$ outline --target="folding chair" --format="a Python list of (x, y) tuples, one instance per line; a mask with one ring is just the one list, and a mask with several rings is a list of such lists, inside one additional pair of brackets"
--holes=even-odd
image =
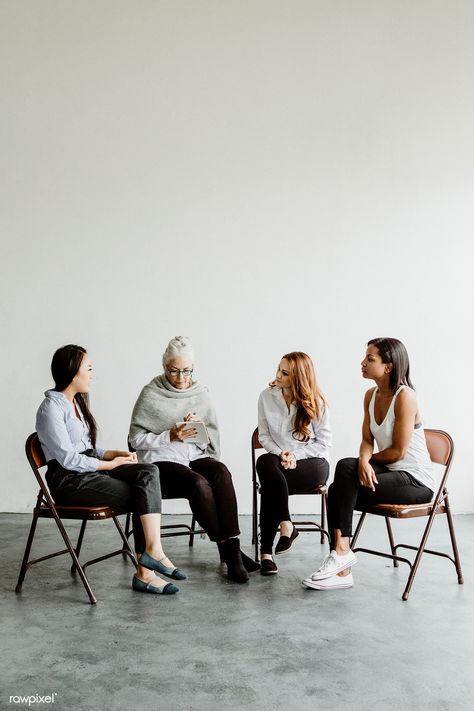
[[(25, 447), (27, 457), (40, 488), (33, 514), (33, 518), (28, 538), (16, 589), (17, 593), (21, 592), (26, 572), (32, 565), (50, 558), (69, 553), (72, 559), (71, 575), (78, 572), (89, 598), (91, 604), (95, 604), (97, 600), (91, 588), (85, 572), (86, 567), (118, 555), (127, 555), (136, 567), (137, 562), (123, 529), (117, 517), (126, 512), (107, 506), (86, 507), (80, 506), (60, 506), (55, 504), (39, 469), (46, 464), (43, 453), (37, 434), (33, 433), (28, 437)], [(122, 540), (121, 548), (112, 552), (81, 564), (79, 558), (87, 521), (103, 520), (112, 518)], [(54, 518), (67, 548), (42, 557), (29, 561), (30, 554), (38, 518)], [(63, 524), (61, 519), (81, 520), (82, 522), (75, 549)]]
[[(189, 536), (189, 547), (193, 547), (195, 535), (200, 535), (201, 538), (205, 538), (205, 531), (201, 528), (196, 529), (196, 520), (193, 513), (191, 522), (191, 526), (183, 523), (179, 524), (167, 524), (161, 526), (161, 531), (173, 530), (173, 532), (161, 533), (161, 538), (180, 536)], [(133, 531), (131, 524), (131, 513), (129, 512), (126, 519), (125, 533), (128, 539), (130, 537)], [(128, 439), (128, 448), (130, 452), (136, 452)], [(174, 498), (166, 496), (162, 491), (162, 499), (165, 500)]]
[[(252, 543), (255, 547), (255, 560), (259, 561), (258, 548), (258, 499), (257, 495), (260, 490), (260, 485), (257, 478), (256, 461), (256, 450), (263, 448), (258, 438), (258, 427), (253, 432), (251, 439), (252, 479), (253, 500), (252, 505)], [(307, 532), (315, 531), (320, 533), (320, 541), (323, 545), (326, 536), (329, 542), (329, 535), (325, 528), (327, 504), (327, 485), (315, 486), (313, 490), (300, 494), (303, 495), (314, 495), (321, 496), (320, 524), (314, 521), (300, 521), (295, 524), (298, 531)]]
[[(438, 490), (432, 501), (425, 504), (394, 505), (388, 504), (377, 504), (361, 509), (362, 513), (351, 542), (351, 546), (354, 552), (364, 552), (393, 560), (394, 567), (398, 567), (398, 561), (406, 562), (411, 569), (406, 586), (402, 596), (403, 601), (407, 600), (423, 553), (426, 553), (447, 558), (453, 563), (456, 569), (459, 584), (464, 583), (463, 578), (446, 484), (450, 470), (454, 452), (454, 443), (449, 434), (441, 430), (425, 429), (426, 442), (432, 462), (443, 466), (444, 470)], [(367, 513), (374, 514), (385, 518), (391, 554), (369, 549), (355, 547), (358, 538)], [(420, 544), (416, 546), (405, 544), (395, 544), (390, 519), (407, 519), (417, 517), (429, 517), (423, 532)], [(454, 558), (443, 552), (426, 549), (426, 545), (435, 517), (441, 514), (446, 514), (453, 554)], [(413, 562), (396, 554), (399, 547), (418, 551)]]

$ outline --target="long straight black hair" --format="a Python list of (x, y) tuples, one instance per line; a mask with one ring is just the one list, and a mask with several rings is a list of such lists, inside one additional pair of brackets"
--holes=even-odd
[(375, 338), (369, 341), (367, 345), (372, 345), (377, 348), (381, 357), (383, 363), (391, 363), (393, 367), (389, 375), (389, 386), (394, 393), (402, 385), (408, 386), (414, 390), (415, 389), (410, 379), (410, 365), (407, 351), (403, 343), (397, 339), (385, 337), (383, 338)]
[[(54, 353), (51, 364), (51, 371), (55, 385), (54, 390), (60, 392), (66, 389), (73, 380), (81, 365), (83, 358), (87, 351), (82, 347), (77, 345), (69, 344), (60, 348)], [(75, 395), (75, 400), (80, 409), (89, 429), (92, 445), (95, 449), (97, 436), (97, 424), (89, 408), (89, 398), (88, 393), (79, 393)]]

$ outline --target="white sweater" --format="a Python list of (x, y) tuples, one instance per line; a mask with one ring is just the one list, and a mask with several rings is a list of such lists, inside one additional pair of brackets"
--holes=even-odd
[(281, 388), (273, 387), (268, 387), (261, 393), (258, 403), (258, 423), (259, 441), (267, 452), (279, 455), (284, 449), (294, 453), (297, 460), (318, 457), (323, 458), (329, 461), (329, 449), (331, 445), (332, 438), (327, 405), (320, 420), (312, 420), (310, 427), (310, 436), (308, 442), (301, 442), (294, 438), (292, 434), (294, 427), (294, 418), (296, 411), (296, 406), (292, 403), (289, 412)]

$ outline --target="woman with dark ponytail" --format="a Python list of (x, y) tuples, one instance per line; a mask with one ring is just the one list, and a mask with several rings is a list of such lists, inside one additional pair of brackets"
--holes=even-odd
[(327, 403), (317, 383), (313, 363), (307, 354), (300, 352), (292, 352), (283, 356), (278, 366), (275, 379), (261, 394), (258, 403), (258, 430), (259, 440), (267, 453), (257, 458), (257, 471), (261, 486), (261, 507), (260, 518), (261, 540), (261, 575), (277, 574), (277, 567), (272, 557), (273, 542), (279, 526), (281, 535), (275, 549), (277, 555), (288, 551), (298, 534), (289, 514), (288, 497), (292, 494), (303, 494), (326, 482), (329, 475), (329, 449), (331, 445), (331, 434)]
[(372, 504), (419, 504), (431, 501), (435, 486), (430, 458), (427, 448), (415, 391), (411, 382), (408, 354), (402, 342), (394, 338), (375, 338), (368, 342), (366, 352), (361, 364), (362, 376), (376, 383), (365, 394), (361, 444), (358, 458), (344, 458), (337, 463), (334, 480), (328, 492), (328, 523), (331, 540), (331, 550), (317, 571), (302, 581), (306, 587), (318, 590), (329, 590), (353, 587), (351, 568), (357, 561), (350, 547), (354, 509), (363, 509)]
[(154, 570), (174, 579), (183, 579), (187, 576), (175, 567), (165, 555), (160, 540), (161, 510), (161, 494), (158, 468), (151, 464), (138, 464), (136, 455), (127, 451), (98, 449), (96, 445), (97, 425), (89, 407), (89, 388), (92, 366), (85, 348), (71, 344), (58, 349), (53, 356), (51, 367), (55, 387), (45, 393), (45, 397), (37, 412), (36, 429), (48, 466), (46, 479), (53, 498), (58, 505), (83, 506), (95, 506), (106, 505), (133, 512), (133, 526), (136, 552), (139, 559), (139, 566), (132, 582), (133, 590), (157, 594), (172, 594), (178, 592), (178, 587), (155, 576)]

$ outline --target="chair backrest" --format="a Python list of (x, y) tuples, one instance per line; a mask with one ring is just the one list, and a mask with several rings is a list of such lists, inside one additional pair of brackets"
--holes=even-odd
[(428, 450), (432, 462), (448, 467), (451, 461), (454, 451), (454, 444), (452, 439), (449, 434), (441, 430), (425, 429), (424, 431)]
[(252, 450), (258, 449), (262, 449), (263, 447), (260, 442), (258, 438), (258, 428), (256, 428), (253, 433), (252, 436), (251, 446), (252, 444)]
[(33, 469), (37, 469), (45, 465), (46, 463), (44, 455), (38, 436), (36, 432), (34, 432), (27, 438), (25, 446), (26, 455), (30, 464)]
[(25, 445), (26, 456), (40, 488), (38, 502), (47, 503), (50, 508), (54, 508), (54, 503), (45, 481), (39, 470), (39, 468), (46, 465), (46, 461), (44, 455), (37, 433), (33, 432), (27, 439)]
[(437, 506), (442, 502), (447, 494), (446, 484), (450, 471), (452, 460), (454, 453), (454, 444), (450, 435), (446, 432), (441, 430), (424, 429), (428, 451), (431, 459), (434, 464), (441, 465), (444, 469), (443, 473), (438, 476), (434, 471), (435, 478), (438, 482), (438, 487), (433, 500)]

